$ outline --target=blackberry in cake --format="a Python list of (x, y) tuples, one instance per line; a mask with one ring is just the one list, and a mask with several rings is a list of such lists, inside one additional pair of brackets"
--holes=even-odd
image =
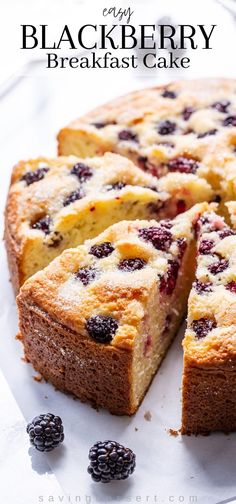
[(218, 430), (227, 432), (236, 430), (236, 281), (236, 233), (226, 225), (224, 220), (213, 212), (206, 212), (200, 218), (197, 225), (198, 241), (198, 250), (196, 278), (193, 284), (188, 303), (188, 313), (187, 328), (184, 340), (183, 404), (182, 433), (189, 434), (207, 433)]
[(17, 299), (19, 311), (20, 327), (26, 357), (38, 372), (58, 388), (72, 393), (84, 401), (88, 401), (99, 407), (104, 407), (116, 414), (131, 414), (136, 411), (171, 342), (176, 334), (186, 308), (187, 299), (193, 278), (195, 258), (195, 234), (196, 222), (209, 205), (203, 202), (172, 220), (149, 220), (122, 221), (110, 227), (94, 239), (85, 241), (83, 245), (65, 251), (45, 268), (25, 282)]
[(53, 159), (42, 158), (19, 163), (14, 170), (6, 208), (6, 217), (5, 236), (12, 281), (16, 292), (26, 279), (45, 266), (65, 249), (76, 246), (98, 234), (110, 225), (123, 219), (160, 219), (166, 216), (172, 217), (186, 209), (197, 201), (209, 200), (213, 196), (210, 187), (204, 181), (200, 182), (194, 174), (191, 179), (179, 180), (178, 175), (171, 185), (165, 176), (160, 185), (156, 178), (140, 169), (127, 159), (116, 154), (107, 153), (102, 157), (81, 160), (72, 156)]
[(116, 152), (129, 158), (146, 172), (150, 173), (160, 178), (167, 174), (173, 176), (174, 174), (197, 177), (210, 183), (216, 195), (224, 201), (236, 199), (236, 150), (236, 81), (228, 79), (204, 79), (200, 80), (174, 82), (165, 86), (136, 91), (98, 108), (70, 124), (59, 132), (58, 139), (58, 152), (63, 155), (71, 153), (84, 157), (90, 155), (101, 155), (108, 150)]

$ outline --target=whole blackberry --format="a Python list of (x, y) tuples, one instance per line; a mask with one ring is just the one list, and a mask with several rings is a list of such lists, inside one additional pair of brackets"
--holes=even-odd
[(110, 316), (102, 315), (96, 315), (89, 318), (86, 323), (86, 328), (90, 337), (97, 341), (101, 343), (109, 343), (112, 339), (112, 337), (115, 333), (118, 328), (118, 324), (117, 320)]
[(92, 246), (89, 252), (89, 254), (91, 254), (100, 259), (108, 256), (115, 250), (111, 243), (112, 242), (104, 242), (100, 244), (96, 244)]
[(29, 436), (31, 444), (38, 450), (42, 452), (46, 451), (50, 451), (60, 444), (64, 439), (64, 435), (62, 421), (60, 417), (56, 416), (51, 413), (47, 413), (35, 417), (27, 426), (27, 432)]
[(90, 463), (88, 467), (88, 472), (95, 482), (100, 482), (107, 483), (113, 480), (120, 480), (127, 479), (134, 471), (136, 463), (136, 457), (132, 450), (123, 446), (117, 442), (106, 440), (108, 441), (94, 443), (89, 452), (89, 457)]

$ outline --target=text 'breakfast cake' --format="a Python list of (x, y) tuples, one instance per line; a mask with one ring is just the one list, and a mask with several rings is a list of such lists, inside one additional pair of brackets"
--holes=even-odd
[(185, 174), (169, 174), (160, 181), (136, 167), (130, 160), (115, 154), (107, 153), (103, 157), (80, 159), (71, 156), (54, 159), (40, 158), (26, 162), (21, 162), (14, 168), (7, 204), (5, 234), (11, 277), (16, 293), (27, 278), (44, 267), (65, 249), (79, 245), (86, 239), (94, 237), (110, 225), (123, 219), (144, 219), (172, 217), (199, 201), (210, 200), (213, 195), (209, 184), (193, 175), (187, 178)]
[(182, 428), (183, 433), (205, 433), (217, 430), (229, 431), (236, 430), (236, 288), (236, 234), (225, 224), (224, 220), (213, 212), (206, 212), (200, 218), (197, 224), (198, 240), (198, 252), (196, 278), (192, 287), (188, 303), (188, 315), (187, 328), (184, 340), (183, 409)]
[(128, 94), (94, 110), (61, 130), (58, 136), (58, 150), (60, 154), (66, 155), (70, 153), (81, 156), (100, 155), (108, 150), (119, 153), (131, 159), (142, 169), (151, 173), (159, 178), (168, 173), (177, 173), (194, 174), (207, 180), (212, 186), (217, 197), (224, 201), (236, 199), (236, 80), (224, 79), (205, 79), (201, 80), (173, 82), (167, 86), (145, 89)]
[(209, 208), (206, 202), (193, 207), (173, 220), (153, 221), (124, 221), (113, 225), (93, 240), (88, 240), (77, 248), (66, 250), (47, 267), (26, 281), (17, 299), (19, 308), (20, 326), (26, 357), (42, 375), (60, 389), (71, 392), (81, 399), (106, 408), (117, 414), (131, 414), (135, 412), (147, 389), (181, 322), (194, 274), (195, 258), (195, 231), (196, 223), (201, 214)]

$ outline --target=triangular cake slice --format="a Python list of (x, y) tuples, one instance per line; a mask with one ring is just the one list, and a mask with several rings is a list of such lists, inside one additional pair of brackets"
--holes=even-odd
[(198, 253), (196, 277), (189, 297), (187, 329), (183, 343), (184, 349), (183, 403), (182, 432), (188, 434), (206, 433), (217, 430), (228, 431), (236, 430), (236, 234), (225, 224), (224, 220), (213, 212), (205, 212), (199, 220), (197, 227), (199, 236), (198, 241)]
[(67, 248), (76, 246), (97, 235), (110, 225), (121, 220), (150, 219), (154, 218), (158, 220), (164, 217), (172, 217), (183, 211), (194, 203), (210, 199), (211, 193), (208, 186), (198, 182), (197, 176), (192, 175), (192, 179), (182, 180), (176, 179), (171, 187), (167, 179), (160, 185), (155, 177), (142, 171), (126, 158), (108, 152), (104, 157), (81, 159), (72, 156), (53, 159), (41, 158), (20, 163), (14, 168), (6, 209), (5, 237), (12, 282), (16, 292), (25, 280), (42, 268)]
[(186, 308), (187, 297), (193, 280), (195, 256), (195, 224), (201, 213), (209, 207), (203, 202), (171, 221), (124, 221), (113, 225), (97, 237), (76, 248), (66, 250), (47, 267), (30, 278), (21, 289), (18, 299), (20, 326), (26, 357), (42, 375), (60, 389), (71, 392), (83, 400), (105, 408), (116, 414), (131, 414), (135, 412), (147, 389), (179, 326)]

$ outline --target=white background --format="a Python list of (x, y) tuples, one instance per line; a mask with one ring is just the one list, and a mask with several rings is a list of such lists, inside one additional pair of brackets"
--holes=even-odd
[[(38, 504), (40, 494), (45, 502), (77, 502), (91, 502), (98, 503), (109, 502), (190, 503), (190, 496), (196, 496), (199, 504), (213, 504), (236, 495), (235, 470), (236, 435), (217, 434), (207, 437), (189, 438), (173, 437), (168, 434), (168, 428), (178, 429), (180, 425), (180, 391), (182, 364), (181, 333), (177, 338), (162, 366), (137, 414), (131, 418), (116, 418), (105, 412), (97, 412), (90, 407), (56, 391), (48, 384), (34, 382), (35, 371), (21, 360), (22, 350), (20, 343), (16, 341), (17, 323), (15, 304), (9, 280), (3, 243), (1, 243), (0, 262), (1, 279), (0, 328), (1, 342), (0, 363), (0, 499), (5, 504)], [(44, 71), (40, 64), (37, 68), (27, 67), (27, 73), (10, 92), (0, 99), (1, 156), (0, 199), (2, 216), (12, 166), (19, 160), (41, 155), (56, 155), (55, 137), (58, 129), (72, 119), (106, 100), (134, 89), (151, 85), (181, 77), (222, 76), (235, 77), (235, 25), (232, 17), (215, 2), (208, 0), (196, 2), (153, 2), (132, 0), (130, 4), (138, 22), (154, 23), (168, 14), (174, 23), (178, 22), (191, 24), (203, 23), (218, 24), (213, 50), (191, 54), (192, 64), (190, 71), (159, 71), (142, 74), (129, 71), (119, 72), (102, 70), (90, 71)], [(26, 74), (26, 67), (20, 66), (32, 56), (19, 51), (19, 23), (47, 23), (56, 28), (67, 22), (81, 23), (100, 20), (101, 8), (107, 5), (118, 5), (118, 2), (88, 2), (70, 1), (30, 2), (8, 0), (2, 8), (0, 39), (1, 59), (0, 92), (8, 90), (7, 78), (15, 73), (19, 76)], [(115, 439), (134, 449), (137, 455), (137, 469), (133, 477), (127, 481), (103, 486), (91, 483), (86, 471), (88, 449), (96, 440)], [(64, 446), (47, 455), (38, 453), (29, 447), (24, 424), (38, 413), (51, 411), (63, 417), (66, 436)], [(151, 411), (152, 419), (148, 423), (144, 418), (145, 411)]]

